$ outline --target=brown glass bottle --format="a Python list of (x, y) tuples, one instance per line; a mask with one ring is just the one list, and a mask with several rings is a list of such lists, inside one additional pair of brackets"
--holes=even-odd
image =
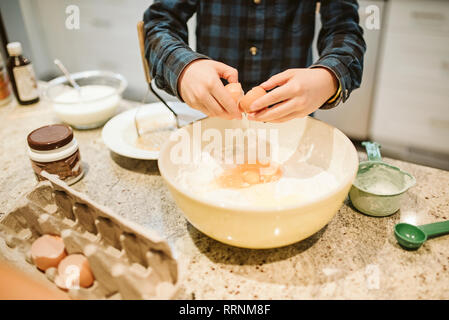
[(33, 68), (30, 60), (22, 56), (22, 49), (20, 43), (15, 42), (8, 44), (7, 49), (10, 57), (9, 57), (7, 66), (12, 85), (13, 91), (19, 104), (23, 105), (27, 105), (39, 102), (39, 93)]

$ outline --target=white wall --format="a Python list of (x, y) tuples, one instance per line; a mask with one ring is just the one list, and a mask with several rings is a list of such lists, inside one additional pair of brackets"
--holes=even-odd
[[(320, 110), (315, 113), (317, 118), (333, 125), (341, 130), (351, 138), (359, 140), (364, 140), (369, 138), (370, 117), (371, 115), (376, 73), (378, 65), (378, 55), (381, 38), (382, 29), (375, 29), (367, 28), (367, 18), (370, 17), (370, 11), (365, 10), (370, 6), (375, 5), (380, 11), (380, 18), (382, 23), (384, 15), (384, 0), (360, 0), (359, 14), (360, 18), (360, 24), (364, 31), (364, 37), (367, 44), (367, 50), (364, 57), (364, 67), (361, 87), (353, 91), (349, 99), (344, 103), (333, 109), (327, 110)], [(317, 29), (317, 34), (321, 25), (317, 19)]]
[[(58, 75), (59, 73), (52, 61), (56, 58), (60, 59), (67, 67), (72, 72), (94, 69), (109, 70), (120, 73), (126, 77), (129, 83), (129, 87), (124, 96), (138, 101), (142, 98), (146, 89), (146, 85), (141, 62), (136, 29), (137, 22), (143, 18), (143, 13), (153, 1), (147, 0), (19, 0), (25, 20), (25, 24), (30, 40), (36, 72), (40, 78), (47, 78), (49, 74)], [(64, 26), (67, 15), (65, 11), (68, 5), (77, 5), (80, 10), (80, 30), (69, 30)], [(192, 18), (189, 24), (189, 31), (193, 35), (196, 22)], [(196, 44), (192, 42), (192, 47)]]
[[(20, 3), (16, 0), (0, 0), (0, 8), (4, 22), (7, 32), (8, 38), (10, 42), (18, 41), (21, 42), (24, 50), (29, 55), (31, 55), (31, 48), (29, 44), (29, 38), (27, 33), (24, 27), (24, 19), (21, 12)], [(6, 56), (6, 52), (2, 52)]]

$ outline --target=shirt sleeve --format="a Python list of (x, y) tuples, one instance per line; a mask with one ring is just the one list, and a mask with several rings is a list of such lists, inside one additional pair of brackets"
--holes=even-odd
[(351, 92), (360, 86), (363, 69), (363, 59), (366, 49), (366, 45), (363, 36), (363, 30), (359, 25), (358, 2), (355, 0), (322, 0), (320, 9), (322, 26), (319, 35), (317, 44), (320, 57), (311, 67), (324, 67), (331, 71), (337, 77), (341, 89), (340, 94), (333, 102), (324, 104), (321, 108), (328, 109), (336, 106), (342, 101), (346, 101), (349, 97)]
[(148, 60), (150, 69), (151, 76), (155, 81), (156, 85), (168, 93), (177, 97), (182, 100), (179, 94), (177, 86), (179, 77), (186, 66), (193, 61), (199, 59), (207, 59), (207, 56), (194, 52), (188, 45), (188, 35), (187, 22), (195, 12), (197, 7), (197, 0), (157, 0), (144, 12), (145, 50), (145, 55)]

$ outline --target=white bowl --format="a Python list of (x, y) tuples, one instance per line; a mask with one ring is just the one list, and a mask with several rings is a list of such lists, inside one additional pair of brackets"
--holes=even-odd
[(81, 95), (72, 87), (64, 76), (59, 77), (50, 81), (46, 90), (44, 96), (53, 106), (55, 112), (59, 119), (77, 129), (90, 129), (100, 127), (115, 114), (118, 106), (121, 100), (121, 96), (127, 85), (126, 79), (119, 74), (106, 71), (84, 71), (86, 72), (75, 73), (71, 75), (81, 88)]

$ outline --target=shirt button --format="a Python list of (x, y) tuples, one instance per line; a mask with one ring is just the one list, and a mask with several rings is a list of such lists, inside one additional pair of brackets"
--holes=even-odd
[(257, 48), (253, 46), (253, 48), (252, 46), (249, 50), (251, 54), (251, 55), (255, 56), (257, 53), (258, 49)]
[(260, 4), (261, 2), (261, 0), (253, 0), (254, 4)]

